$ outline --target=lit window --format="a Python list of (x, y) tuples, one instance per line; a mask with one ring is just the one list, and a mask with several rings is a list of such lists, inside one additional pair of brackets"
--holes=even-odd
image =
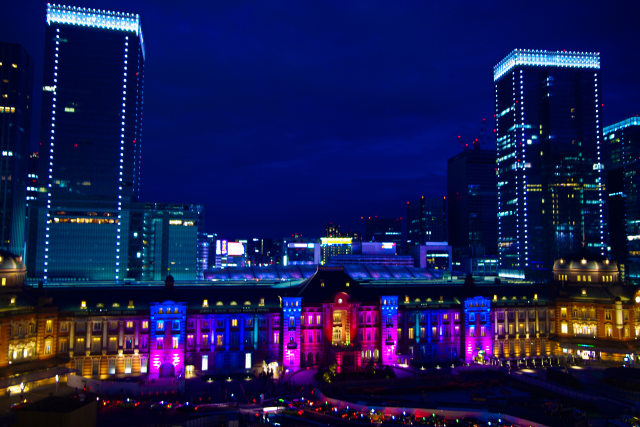
[(158, 321), (157, 324), (157, 329), (161, 331), (164, 330), (164, 321)]
[(408, 331), (408, 339), (414, 339), (414, 330), (413, 328), (409, 328)]
[(81, 301), (81, 307), (79, 308), (83, 309), (86, 309), (87, 307), (86, 301), (82, 300), (84, 301)]
[(205, 299), (204, 298), (202, 306), (205, 308), (209, 306), (208, 301), (209, 300)]
[(566, 334), (568, 333), (568, 324), (566, 322), (562, 322), (561, 327), (561, 333)]
[(126, 328), (128, 329), (132, 329), (133, 327), (133, 321), (127, 321), (126, 324)]
[(174, 336), (173, 338), (172, 336), (172, 348), (174, 349), (178, 349), (179, 347), (179, 337)]
[(222, 347), (224, 344), (223, 340), (223, 336), (222, 334), (218, 334), (216, 337), (216, 346), (218, 347)]
[(1, 286), (6, 286), (7, 281), (6, 278), (7, 277), (2, 277), (1, 284)]
[(47, 319), (45, 325), (45, 329), (47, 333), (51, 333), (53, 329), (53, 322), (51, 319)]
[(164, 339), (162, 337), (158, 337), (156, 340), (156, 346), (157, 350), (162, 350), (163, 348)]
[(231, 325), (232, 327), (236, 327), (238, 326), (238, 322), (237, 319), (232, 319)]
[(149, 322), (145, 320), (143, 321), (142, 322), (142, 329), (148, 329), (149, 323)]

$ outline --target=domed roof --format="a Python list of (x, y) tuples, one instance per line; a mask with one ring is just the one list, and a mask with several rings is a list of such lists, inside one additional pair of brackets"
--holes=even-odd
[(606, 273), (607, 272), (618, 273), (618, 267), (616, 262), (605, 259), (597, 259), (584, 257), (578, 258), (573, 257), (568, 259), (559, 259), (554, 262), (553, 269), (554, 273), (565, 271), (598, 272)]
[(26, 271), (26, 268), (21, 256), (14, 255), (13, 253), (0, 249), (0, 271), (4, 271), (8, 270), (15, 271)]

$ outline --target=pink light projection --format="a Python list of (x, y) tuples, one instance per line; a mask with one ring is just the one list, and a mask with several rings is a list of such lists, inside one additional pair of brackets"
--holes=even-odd
[(492, 342), (490, 334), (491, 330), (490, 300), (482, 297), (476, 297), (465, 300), (464, 317), (465, 315), (465, 362), (478, 362), (483, 363), (492, 353)]
[(179, 349), (173, 350), (166, 350), (152, 351), (149, 375), (159, 375), (160, 367), (165, 363), (171, 363), (174, 367), (175, 375), (178, 376), (184, 373), (184, 351)]
[(381, 296), (382, 326), (382, 361), (383, 365), (395, 365), (397, 362), (397, 356), (396, 351), (398, 338), (397, 329), (397, 322), (398, 300), (398, 296)]

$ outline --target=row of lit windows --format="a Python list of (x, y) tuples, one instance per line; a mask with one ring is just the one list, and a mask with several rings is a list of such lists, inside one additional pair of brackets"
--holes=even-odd
[[(98, 332), (102, 331), (103, 327), (103, 321), (91, 322), (91, 327), (93, 332)], [(65, 321), (60, 321), (60, 332), (65, 333), (69, 331), (69, 322)], [(119, 325), (119, 321), (108, 321), (108, 330), (117, 330)], [(125, 329), (130, 330), (134, 328), (134, 321), (130, 320), (124, 322)], [(78, 332), (85, 330), (85, 325), (81, 322), (77, 322), (75, 325), (75, 330)], [(140, 323), (142, 330), (148, 330), (149, 326), (149, 320), (142, 320)], [(52, 328), (52, 322), (50, 325), (51, 320), (47, 320), (46, 326), (47, 332), (52, 332), (47, 329)]]
[[(95, 358), (91, 360), (91, 375), (97, 376), (100, 372), (100, 358)], [(128, 374), (132, 373), (132, 363), (133, 359), (130, 357), (124, 357), (124, 374)], [(116, 375), (116, 358), (109, 358), (108, 361), (108, 371), (107, 371), (109, 375)], [(83, 373), (84, 358), (75, 358), (75, 369), (79, 372)], [(140, 361), (140, 373), (144, 374), (147, 373), (147, 359), (141, 356)]]
[(11, 113), (15, 113), (15, 107), (4, 106), (0, 106), (0, 113), (7, 113), (7, 114)]
[[(164, 341), (165, 341), (164, 337), (157, 337), (156, 340), (156, 349), (161, 351), (164, 347)], [(171, 348), (174, 349), (179, 349), (179, 338), (178, 336), (174, 336), (172, 337), (171, 338)]]
[[(71, 218), (65, 217), (61, 218), (57, 217), (54, 217), (53, 220), (54, 223), (71, 223), (94, 224), (116, 224), (120, 221), (117, 219), (90, 218)], [(53, 222), (50, 219), (48, 222), (49, 223)]]
[[(102, 351), (103, 347), (103, 341), (102, 337), (92, 337), (90, 341), (91, 345), (90, 350), (95, 353)], [(118, 336), (109, 336), (105, 343), (107, 346), (107, 351), (114, 352), (118, 349)], [(123, 337), (123, 342), (124, 350), (133, 350), (135, 338), (133, 335), (127, 335)], [(77, 337), (75, 343), (75, 352), (85, 352), (85, 337)], [(63, 353), (69, 351), (69, 342), (67, 337), (62, 337), (59, 341), (60, 352)], [(139, 337), (138, 345), (141, 350), (146, 350), (148, 346), (148, 335), (143, 335)]]
[[(171, 322), (166, 322), (171, 326), (171, 330), (175, 331), (179, 331), (180, 329), (180, 322), (179, 320), (175, 320)], [(161, 320), (157, 321), (156, 326), (158, 331), (164, 331), (165, 329), (165, 321)]]

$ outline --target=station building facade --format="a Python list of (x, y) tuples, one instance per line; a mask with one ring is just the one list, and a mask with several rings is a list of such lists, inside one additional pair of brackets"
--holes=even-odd
[(570, 356), (618, 361), (636, 356), (640, 332), (640, 294), (618, 282), (614, 265), (593, 261), (563, 260), (556, 263), (554, 282), (543, 284), (496, 284), (411, 281), (357, 282), (340, 267), (320, 267), (313, 277), (294, 283), (269, 283), (177, 286), (169, 277), (164, 286), (121, 285), (117, 286), (24, 288), (24, 263), (3, 253), (0, 319), (0, 370), (16, 370), (38, 362), (67, 367), (87, 377), (104, 379), (129, 376), (174, 377), (253, 371), (274, 373), (336, 364), (338, 370), (360, 369), (370, 364), (427, 366), (465, 362), (496, 363), (503, 360)]

